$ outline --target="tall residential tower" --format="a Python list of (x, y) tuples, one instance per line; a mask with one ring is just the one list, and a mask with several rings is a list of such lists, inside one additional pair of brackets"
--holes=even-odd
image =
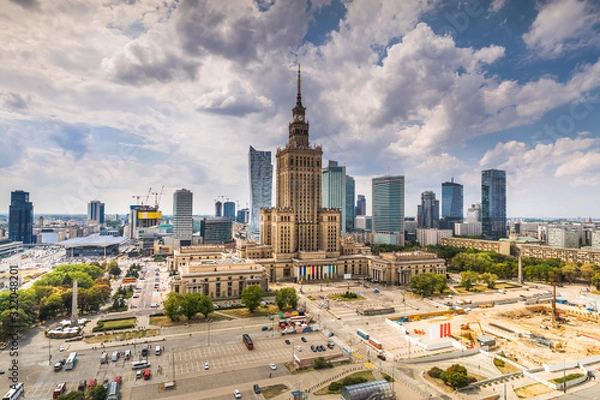
[(105, 221), (105, 204), (97, 200), (92, 200), (88, 205), (88, 221), (94, 221), (98, 225), (103, 225)]

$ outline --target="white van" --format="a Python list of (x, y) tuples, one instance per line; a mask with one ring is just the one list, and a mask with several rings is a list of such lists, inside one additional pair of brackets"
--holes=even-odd
[(112, 354), (112, 360), (113, 362), (117, 362), (119, 360), (120, 356), (120, 352), (116, 351), (115, 350)]
[(132, 370), (141, 369), (147, 368), (150, 367), (150, 363), (146, 361), (138, 361), (132, 363)]
[(156, 356), (160, 356), (162, 351), (161, 346), (156, 346), (155, 350), (155, 354)]

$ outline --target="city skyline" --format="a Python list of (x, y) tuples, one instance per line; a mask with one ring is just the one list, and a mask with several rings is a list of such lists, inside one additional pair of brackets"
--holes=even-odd
[[(503, 0), (473, 2), (409, 1), (404, 2), (320, 1), (155, 2), (150, 1), (103, 3), (81, 0), (62, 5), (40, 0), (27, 2), (9, 1), (4, 9), (6, 27), (1, 34), (0, 56), (7, 61), (0, 66), (0, 173), (0, 212), (8, 213), (11, 191), (28, 191), (37, 214), (85, 214), (89, 201), (101, 197), (107, 214), (126, 214), (133, 197), (164, 185), (166, 194), (184, 186), (194, 192), (194, 209), (199, 214), (214, 214), (214, 200), (223, 197), (239, 202), (241, 209), (249, 202), (247, 146), (273, 152), (288, 137), (284, 127), (289, 121), (289, 96), (297, 64), (303, 65), (303, 92), (311, 125), (311, 142), (324, 148), (323, 163), (336, 159), (355, 180), (355, 192), (367, 196), (367, 214), (372, 215), (371, 179), (388, 174), (405, 176), (407, 217), (415, 213), (422, 191), (440, 192), (440, 184), (453, 177), (464, 186), (464, 206), (480, 202), (480, 173), (491, 168), (506, 170), (507, 217), (600, 217), (595, 205), (600, 197), (600, 109), (599, 3), (577, 0), (530, 2)], [(172, 210), (172, 196), (166, 195), (160, 205), (162, 210)]]

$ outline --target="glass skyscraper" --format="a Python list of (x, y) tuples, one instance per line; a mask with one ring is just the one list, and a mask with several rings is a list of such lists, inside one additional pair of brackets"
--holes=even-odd
[(442, 182), (442, 210), (440, 226), (445, 229), (450, 229), (454, 230), (454, 223), (463, 221), (464, 215), (463, 205), (464, 201), (463, 194), (463, 185), (454, 182), (453, 177), (450, 182)]
[(21, 241), (25, 244), (29, 244), (36, 243), (32, 233), (33, 225), (33, 204), (29, 200), (29, 192), (19, 190), (11, 192), (11, 202), (9, 208), (9, 240), (14, 241)]
[(338, 166), (338, 162), (330, 160), (327, 166), (323, 168), (322, 177), (322, 208), (336, 208), (340, 210), (341, 218), (341, 222), (340, 229), (342, 233), (346, 233), (346, 227), (347, 209), (346, 205), (347, 199), (347, 183), (346, 166)]
[(404, 176), (384, 176), (386, 177), (373, 178), (372, 183), (373, 219), (373, 231), (385, 233), (399, 233), (404, 234), (404, 200), (405, 196), (404, 181)]
[(358, 194), (357, 198), (355, 214), (357, 216), (362, 215), (366, 215), (366, 199), (364, 195), (360, 194)]
[(272, 205), (272, 193), (273, 171), (273, 166), (271, 162), (271, 151), (257, 151), (250, 145), (249, 156), (250, 192), (250, 232), (259, 233), (260, 221), (260, 208), (270, 208)]
[(481, 212), (482, 232), (486, 239), (496, 240), (500, 238), (506, 237), (506, 172), (502, 170), (491, 169), (482, 171), (481, 186)]

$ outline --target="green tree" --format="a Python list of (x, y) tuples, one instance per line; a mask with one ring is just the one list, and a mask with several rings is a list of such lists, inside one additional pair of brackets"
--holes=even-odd
[(591, 284), (598, 290), (600, 290), (600, 272), (597, 272), (591, 279)]
[(581, 275), (581, 273), (580, 269), (577, 264), (572, 262), (569, 262), (560, 268), (561, 274), (565, 280), (571, 283), (579, 276)]
[(209, 317), (207, 316), (210, 314), (215, 310), (213, 302), (210, 296), (202, 294), (197, 294), (199, 297), (199, 305), (198, 312), (204, 315), (205, 319)]
[(314, 369), (319, 369), (332, 368), (333, 366), (330, 362), (324, 361), (326, 360), (322, 357), (319, 357), (315, 359), (314, 364)]
[(104, 400), (107, 394), (107, 388), (106, 388), (102, 385), (97, 385), (85, 392), (85, 399), (88, 400)]
[(111, 265), (109, 262), (110, 269), (109, 267), (109, 274), (114, 276), (115, 277), (120, 276), (121, 272), (122, 272), (121, 269), (115, 261), (115, 263)]
[(479, 276), (476, 272), (470, 271), (465, 271), (461, 273), (461, 285), (468, 291), (470, 291), (472, 287), (476, 284), (479, 278)]
[(85, 396), (84, 392), (78, 391), (72, 391), (68, 393), (58, 396), (57, 399), (62, 400), (84, 400)]
[(183, 313), (182, 307), (183, 297), (181, 294), (174, 292), (170, 292), (167, 296), (166, 300), (163, 303), (164, 314), (173, 321), (179, 320)]
[(452, 373), (446, 372), (445, 375), (445, 382), (450, 386), (455, 389), (461, 388), (467, 386), (469, 383), (468, 378), (466, 374), (456, 373)]
[(198, 313), (200, 300), (198, 295), (194, 293), (186, 293), (183, 297), (181, 303), (182, 313), (189, 319), (191, 319)]
[(275, 303), (280, 310), (282, 310), (289, 306), (295, 309), (298, 303), (298, 297), (295, 288), (283, 288), (275, 291)]
[(250, 285), (243, 290), (241, 296), (242, 301), (252, 314), (260, 304), (264, 294), (263, 290), (260, 286), (256, 285)]
[(484, 273), (479, 276), (479, 279), (485, 283), (489, 289), (494, 289), (498, 277), (496, 274), (488, 273)]
[(412, 276), (409, 283), (409, 287), (416, 293), (425, 296), (431, 296), (439, 285), (441, 285), (441, 280), (434, 273), (425, 273)]
[(595, 264), (586, 263), (581, 266), (580, 270), (581, 274), (581, 278), (587, 282), (590, 283), (592, 278), (598, 270), (598, 266), (594, 265)]

